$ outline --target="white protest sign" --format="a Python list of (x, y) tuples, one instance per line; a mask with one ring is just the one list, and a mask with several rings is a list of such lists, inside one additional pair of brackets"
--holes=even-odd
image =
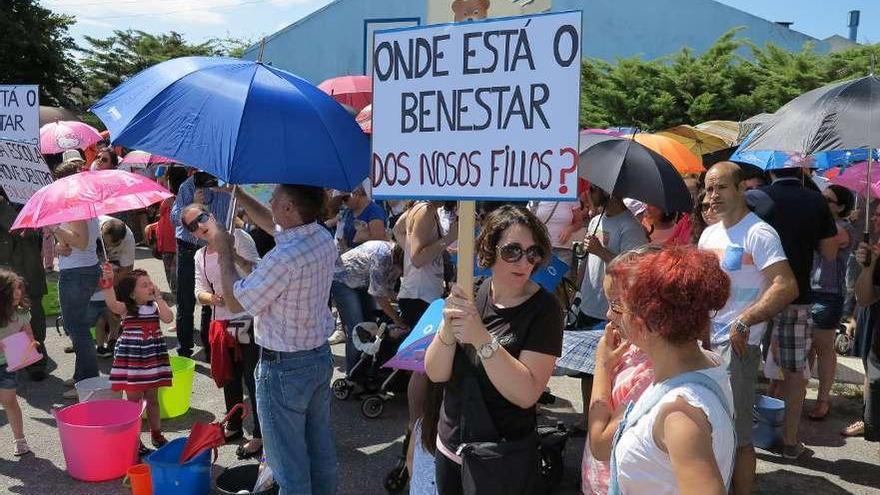
[(0, 85), (0, 140), (12, 141), (37, 145), (39, 144), (39, 94), (37, 85)]
[(371, 175), (374, 195), (378, 198), (467, 199), (521, 200), (534, 199), (572, 199), (576, 198), (581, 54), (581, 12), (559, 13), (383, 31), (375, 33), (373, 71), (373, 147)]
[(22, 143), (5, 140), (0, 140), (0, 184), (11, 202), (24, 204), (38, 190), (53, 181), (49, 168), (40, 152), (38, 144), (32, 144)]

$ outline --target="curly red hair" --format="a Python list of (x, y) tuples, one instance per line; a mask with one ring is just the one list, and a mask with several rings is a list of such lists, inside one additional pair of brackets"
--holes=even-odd
[(647, 254), (640, 258), (635, 266), (629, 264), (609, 270), (609, 275), (624, 288), (622, 298), (629, 311), (643, 320), (650, 331), (658, 334), (673, 344), (680, 344), (704, 338), (708, 330), (712, 312), (723, 308), (728, 299), (730, 291), (730, 280), (721, 268), (715, 255), (692, 247), (674, 246), (653, 254)]

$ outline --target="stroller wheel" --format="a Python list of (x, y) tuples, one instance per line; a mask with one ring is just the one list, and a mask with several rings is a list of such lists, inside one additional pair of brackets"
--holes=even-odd
[(384, 486), (387, 492), (394, 495), (402, 493), (408, 481), (409, 477), (408, 472), (405, 466), (400, 467), (396, 467), (387, 474), (384, 481)]
[(377, 396), (372, 396), (366, 398), (362, 403), (361, 411), (364, 416), (369, 419), (374, 419), (379, 417), (383, 413), (384, 407), (384, 403), (383, 399)]
[(335, 398), (342, 401), (346, 400), (351, 396), (352, 389), (346, 379), (342, 378), (337, 378), (332, 384), (332, 392)]
[(844, 356), (848, 356), (853, 346), (853, 339), (849, 335), (843, 334), (838, 334), (835, 339), (835, 349), (838, 354)]

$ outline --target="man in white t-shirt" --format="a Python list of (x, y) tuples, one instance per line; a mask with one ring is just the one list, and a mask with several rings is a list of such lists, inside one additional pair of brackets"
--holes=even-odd
[(706, 175), (705, 186), (711, 209), (721, 220), (703, 230), (698, 248), (714, 252), (718, 257), (722, 268), (731, 279), (730, 297), (726, 305), (713, 318), (710, 338), (713, 349), (721, 355), (728, 367), (734, 399), (737, 440), (737, 448), (732, 487), (734, 494), (750, 494), (755, 472), (756, 459), (751, 437), (752, 417), (758, 366), (761, 358), (759, 346), (768, 321), (798, 296), (797, 284), (786, 257), (778, 233), (747, 208), (739, 166), (731, 162), (720, 162), (712, 167)]
[[(112, 264), (114, 268), (114, 284), (133, 269), (136, 256), (136, 244), (134, 235), (130, 228), (121, 220), (110, 216), (100, 216), (99, 221), (101, 238), (106, 252), (106, 261)], [(97, 315), (94, 317), (90, 316), (90, 321), (94, 323), (98, 357), (107, 358), (113, 356), (113, 343), (118, 335), (120, 319), (104, 306), (104, 294), (99, 288), (90, 300), (90, 315)]]

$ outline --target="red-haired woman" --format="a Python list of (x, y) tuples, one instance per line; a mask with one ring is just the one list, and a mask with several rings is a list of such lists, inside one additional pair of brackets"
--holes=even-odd
[[(726, 370), (717, 356), (701, 348), (698, 339), (707, 332), (711, 313), (724, 307), (729, 295), (729, 281), (714, 256), (691, 247), (671, 247), (654, 254), (645, 255), (636, 263), (613, 267), (607, 274), (623, 289), (619, 300), (609, 301), (610, 310), (620, 315), (617, 325), (610, 325), (598, 351), (590, 411), (591, 423), (599, 415), (611, 415), (610, 403), (611, 379), (602, 369), (611, 369), (630, 344), (642, 350), (654, 366), (655, 382), (627, 411), (620, 423), (610, 452), (612, 473), (609, 494), (628, 493), (672, 494), (685, 493), (726, 494), (732, 472), (735, 440), (732, 416), (732, 395)], [(608, 457), (609, 449), (601, 449), (591, 442), (593, 453), (597, 458)]]

